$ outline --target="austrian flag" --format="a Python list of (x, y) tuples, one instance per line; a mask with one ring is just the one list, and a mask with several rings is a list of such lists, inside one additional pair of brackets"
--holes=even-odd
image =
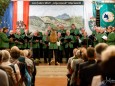
[(26, 29), (30, 28), (29, 27), (29, 1), (26, 1), (20, 0), (18, 1), (12, 1), (13, 3), (13, 29), (15, 32), (17, 25), (16, 27), (16, 22), (19, 21), (24, 21), (25, 26), (26, 24)]

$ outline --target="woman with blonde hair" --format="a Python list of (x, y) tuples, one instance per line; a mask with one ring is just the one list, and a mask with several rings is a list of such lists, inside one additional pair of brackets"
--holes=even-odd
[(3, 59), (2, 56), (2, 52), (0, 50), (0, 86), (9, 86), (9, 82), (7, 73), (1, 68), (2, 60)]
[(78, 77), (79, 64), (84, 62), (83, 57), (82, 59), (82, 54), (81, 50), (77, 50), (74, 58), (72, 59), (71, 64), (72, 71), (73, 71), (70, 82), (70, 86), (74, 86), (78, 85), (78, 79), (77, 81)]
[(58, 39), (56, 30), (55, 29), (54, 25), (51, 25), (51, 32), (49, 38), (49, 57), (48, 62), (49, 60), (49, 65), (51, 65), (52, 60), (50, 59), (54, 57), (53, 56), (55, 57), (55, 65), (56, 65), (60, 64), (58, 62), (58, 47), (57, 43)]
[(18, 81), (19, 81), (21, 77), (19, 68), (17, 64), (12, 64), (10, 61), (11, 57), (9, 52), (6, 50), (2, 50), (2, 54), (3, 60), (1, 66), (6, 67), (11, 67), (13, 72), (12, 75), (14, 78), (16, 83), (18, 83)]

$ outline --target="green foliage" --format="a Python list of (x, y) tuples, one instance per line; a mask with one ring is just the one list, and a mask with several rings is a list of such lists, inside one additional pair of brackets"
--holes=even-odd
[(10, 0), (0, 0), (0, 16), (3, 16), (5, 11), (6, 11), (6, 9), (8, 6), (10, 2)]

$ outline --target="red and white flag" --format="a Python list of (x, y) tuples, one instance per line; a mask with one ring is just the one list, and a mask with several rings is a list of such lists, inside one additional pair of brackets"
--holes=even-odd
[(13, 1), (13, 29), (15, 32), (17, 25), (16, 27), (16, 22), (19, 21), (24, 21), (25, 26), (26, 24), (26, 29), (30, 28), (29, 27), (29, 1), (17, 0), (15, 1)]

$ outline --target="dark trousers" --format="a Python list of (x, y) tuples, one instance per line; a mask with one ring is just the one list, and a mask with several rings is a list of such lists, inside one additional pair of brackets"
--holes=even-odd
[(33, 48), (33, 58), (36, 59), (36, 58), (40, 60), (40, 49), (38, 48)]
[(78, 41), (77, 41), (73, 43), (74, 48), (76, 48), (80, 47), (80, 45)]
[(43, 46), (44, 45), (40, 44), (40, 57), (43, 58)]
[(58, 48), (58, 62), (61, 63), (62, 63), (63, 54), (63, 50), (59, 50)]
[(48, 62), (47, 58), (49, 58), (49, 51), (48, 47), (44, 49), (43, 48), (43, 53), (44, 63), (47, 63)]
[(73, 56), (73, 48), (68, 48), (70, 47), (66, 48), (65, 47), (65, 52), (66, 62), (68, 62), (68, 59)]
[(49, 57), (48, 62), (50, 63), (51, 62), (51, 58), (53, 58), (53, 52), (54, 50), (55, 60), (55, 65), (57, 61), (58, 63), (58, 49), (49, 49)]

